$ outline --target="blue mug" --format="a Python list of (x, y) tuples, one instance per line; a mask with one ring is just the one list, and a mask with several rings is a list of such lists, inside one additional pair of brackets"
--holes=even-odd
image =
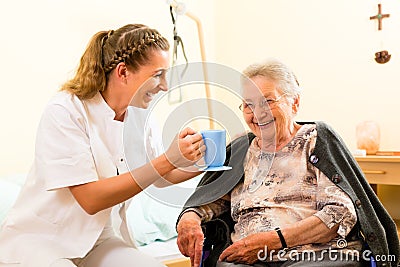
[(204, 158), (204, 163), (205, 167), (218, 167), (223, 166), (226, 158), (226, 130), (205, 130), (200, 132), (206, 147)]

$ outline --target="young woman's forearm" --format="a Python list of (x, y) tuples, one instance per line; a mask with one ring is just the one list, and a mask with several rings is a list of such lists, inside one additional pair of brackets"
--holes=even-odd
[(73, 186), (69, 187), (71, 192), (80, 205), (87, 213), (91, 215), (125, 201), (137, 194), (156, 181), (160, 179), (160, 177), (170, 172), (175, 168), (167, 159), (164, 154), (149, 163), (132, 171), (116, 176), (85, 184)]
[(175, 169), (170, 172), (166, 174), (155, 182), (154, 181), (154, 185), (157, 187), (164, 187), (169, 186), (173, 184), (177, 184), (185, 181), (201, 174), (203, 172), (199, 171), (186, 171), (179, 169)]

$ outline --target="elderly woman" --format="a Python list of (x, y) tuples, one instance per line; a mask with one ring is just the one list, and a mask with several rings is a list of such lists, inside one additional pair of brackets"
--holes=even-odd
[[(378, 266), (395, 266), (399, 253), (399, 242), (394, 222), (374, 194), (354, 159), (339, 136), (328, 126), (321, 122), (296, 122), (294, 118), (299, 109), (300, 89), (294, 74), (281, 62), (272, 60), (262, 64), (251, 65), (244, 71), (243, 90), (243, 102), (240, 107), (251, 132), (228, 145), (226, 164), (234, 167), (231, 171), (206, 173), (195, 192), (189, 199), (179, 217), (177, 225), (179, 248), (182, 254), (191, 258), (192, 266), (274, 266), (364, 266), (375, 257)], [(394, 255), (395, 259), (383, 260), (381, 255)]]

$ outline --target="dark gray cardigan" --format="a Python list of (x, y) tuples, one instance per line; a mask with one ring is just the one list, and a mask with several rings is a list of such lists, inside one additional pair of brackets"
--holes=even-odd
[[(316, 124), (317, 132), (317, 138), (315, 148), (312, 155), (309, 156), (309, 161), (320, 170), (345, 192), (349, 195), (355, 206), (358, 218), (358, 222), (357, 226), (373, 254), (376, 255), (394, 255), (396, 258), (396, 262), (377, 262), (377, 266), (396, 266), (399, 259), (400, 247), (395, 223), (383, 206), (370, 186), (364, 176), (359, 166), (345, 145), (343, 141), (333, 129), (323, 122), (299, 122), (299, 124)], [(187, 208), (200, 206), (214, 201), (229, 193), (244, 177), (243, 162), (250, 143), (255, 136), (251, 133), (235, 140), (227, 146), (227, 158), (225, 165), (231, 166), (233, 170), (221, 172), (207, 172), (199, 183), (194, 193), (189, 197), (179, 218)], [(222, 220), (229, 229), (227, 231), (232, 231), (234, 222), (224, 213)], [(204, 235), (212, 235), (214, 230), (210, 230)], [(229, 239), (229, 233), (224, 237)], [(217, 218), (220, 222), (221, 218)]]

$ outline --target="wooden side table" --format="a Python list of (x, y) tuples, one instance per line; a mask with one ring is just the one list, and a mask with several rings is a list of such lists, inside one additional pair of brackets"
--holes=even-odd
[[(371, 156), (359, 156), (355, 157), (355, 158), (360, 166), (368, 181), (371, 185), (375, 192), (379, 196), (377, 185), (381, 184), (384, 185), (400, 185), (400, 156)], [(400, 220), (395, 220), (398, 227), (398, 233), (400, 237)]]

